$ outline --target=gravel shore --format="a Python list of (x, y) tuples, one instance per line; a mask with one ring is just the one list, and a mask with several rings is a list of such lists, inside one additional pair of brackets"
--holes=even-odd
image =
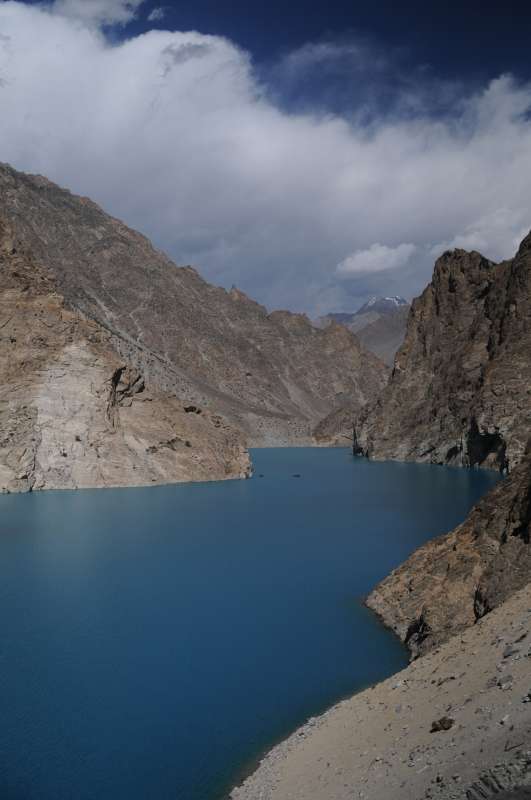
[(231, 800), (398, 800), (453, 800), (461, 797), (470, 800), (493, 797), (499, 800), (523, 800), (531, 797), (531, 586), (527, 586), (473, 626), (387, 680), (335, 706), (320, 717), (312, 719), (271, 751), (261, 762), (256, 772), (231, 792)]

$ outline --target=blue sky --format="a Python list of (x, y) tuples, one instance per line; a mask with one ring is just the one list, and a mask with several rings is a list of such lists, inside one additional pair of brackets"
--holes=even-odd
[(164, 14), (157, 22), (159, 27), (180, 30), (193, 30), (227, 37), (251, 53), (258, 63), (276, 59), (309, 42), (324, 40), (344, 40), (350, 35), (377, 39), (382, 47), (403, 50), (405, 60), (412, 65), (427, 65), (437, 74), (448, 79), (486, 80), (508, 70), (529, 78), (531, 71), (529, 44), (531, 37), (531, 14), (528, 3), (521, 0), (498, 2), (450, 0), (444, 3), (430, 3), (425, 0), (407, 0), (399, 4), (390, 0), (328, 0), (324, 2), (304, 0), (273, 0), (266, 2), (203, 0), (171, 0), (164, 2), (149, 0), (145, 5), (145, 14), (130, 25), (129, 33), (136, 34), (150, 27), (146, 22), (150, 12), (160, 8)]
[(194, 263), (207, 279), (227, 287), (234, 283), (270, 307), (287, 307), (315, 314), (331, 310), (353, 310), (372, 293), (416, 295), (428, 281), (435, 257), (447, 247), (477, 248), (495, 260), (510, 256), (518, 241), (531, 226), (531, 200), (528, 177), (531, 172), (531, 14), (522, 3), (428, 3), (355, 2), (223, 3), (206, 0), (159, 2), (135, 0), (59, 0), (29, 3), (0, 0), (0, 159), (28, 171), (41, 172), (77, 192), (89, 195), (111, 212), (146, 233), (178, 263)]

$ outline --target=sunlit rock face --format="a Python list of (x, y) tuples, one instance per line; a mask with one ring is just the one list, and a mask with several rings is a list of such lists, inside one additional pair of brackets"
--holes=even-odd
[(142, 374), (125, 361), (114, 348), (109, 331), (74, 308), (66, 305), (49, 273), (15, 242), (4, 224), (0, 227), (0, 492), (30, 491), (39, 489), (137, 485), (183, 481), (245, 477), (250, 471), (250, 461), (241, 435), (219, 417), (208, 412), (188, 413), (178, 398), (146, 382)]

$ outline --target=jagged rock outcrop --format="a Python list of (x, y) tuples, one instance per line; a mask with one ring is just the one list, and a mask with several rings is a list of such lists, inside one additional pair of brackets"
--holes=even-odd
[(399, 636), (415, 656), (424, 653), (477, 621), (531, 581), (531, 447), (520, 463), (477, 504), (463, 524), (450, 533), (429, 542), (414, 552), (410, 558), (380, 583), (368, 597), (367, 603)]
[(115, 351), (110, 332), (72, 307), (65, 306), (64, 298), (57, 292), (54, 277), (14, 240), (12, 231), (0, 222), (0, 492), (28, 491), (37, 489), (137, 485), (182, 481), (246, 477), (250, 472), (250, 461), (241, 435), (220, 417), (207, 412), (187, 413), (179, 399), (146, 383), (143, 376)]
[(49, 273), (68, 308), (78, 310), (109, 332), (114, 349), (151, 384), (178, 395), (185, 402), (220, 413), (244, 433), (248, 444), (312, 443), (312, 429), (325, 415), (349, 399), (357, 410), (374, 398), (387, 380), (387, 369), (377, 358), (363, 350), (353, 335), (339, 325), (318, 331), (305, 316), (281, 312), (270, 313), (236, 289), (228, 291), (207, 284), (192, 267), (177, 268), (164, 254), (154, 249), (147, 239), (106, 214), (90, 200), (74, 196), (41, 177), (25, 175), (0, 164), (0, 216), (11, 229), (15, 247), (24, 246)]
[(432, 281), (420, 297), (412, 303), (405, 340), (397, 354), (391, 379), (377, 401), (363, 410), (356, 423), (356, 451), (371, 458), (424, 461), (433, 463), (510, 469), (522, 458), (531, 426), (531, 240), (531, 234), (522, 243), (514, 259), (496, 265), (478, 253), (455, 250), (444, 253), (436, 263)]

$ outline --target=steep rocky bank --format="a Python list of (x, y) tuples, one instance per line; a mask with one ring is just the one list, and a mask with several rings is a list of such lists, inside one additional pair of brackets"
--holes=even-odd
[(514, 259), (497, 265), (478, 254), (457, 250), (446, 252), (436, 262), (432, 281), (420, 297), (412, 303), (405, 340), (397, 354), (391, 379), (375, 403), (366, 407), (356, 420), (356, 446), (358, 452), (374, 459), (414, 460), (435, 463), (510, 469), (522, 459), (531, 426), (531, 240), (531, 234), (522, 243)]
[(152, 385), (177, 395), (184, 403), (220, 413), (244, 434), (247, 444), (311, 444), (314, 425), (348, 399), (358, 412), (364, 403), (374, 399), (388, 378), (388, 370), (375, 356), (365, 351), (351, 333), (338, 324), (318, 331), (304, 315), (268, 311), (236, 289), (229, 291), (209, 285), (191, 267), (177, 268), (164, 254), (154, 249), (147, 239), (106, 214), (90, 200), (73, 195), (41, 177), (22, 174), (0, 164), (0, 219), (10, 227), (15, 246), (32, 253), (34, 260), (47, 270), (65, 304), (109, 331), (114, 349)]
[(450, 533), (429, 542), (414, 552), (410, 558), (381, 582), (369, 596), (367, 603), (402, 640), (414, 655), (422, 654), (475, 623), (531, 581), (531, 451), (515, 469), (481, 500), (462, 524)]
[(175, 397), (149, 384), (141, 373), (120, 356), (113, 347), (110, 332), (64, 302), (64, 298), (57, 293), (53, 277), (14, 241), (12, 232), (0, 222), (0, 470), (0, 492), (28, 491), (38, 489), (136, 485), (193, 480), (240, 478), (250, 474), (250, 461), (241, 435), (221, 418), (208, 412), (194, 413)]

